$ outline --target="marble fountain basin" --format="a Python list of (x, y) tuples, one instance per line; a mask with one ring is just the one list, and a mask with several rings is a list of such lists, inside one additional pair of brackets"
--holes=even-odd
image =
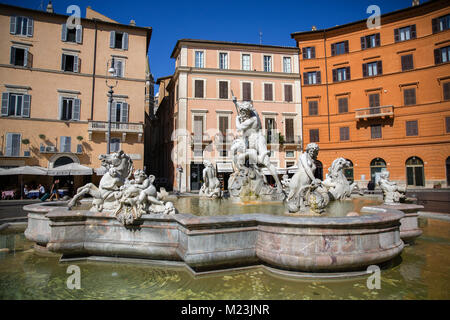
[(25, 233), (27, 239), (36, 243), (36, 248), (61, 254), (63, 259), (73, 259), (91, 257), (127, 258), (171, 263), (176, 262), (183, 263), (195, 272), (209, 271), (256, 265), (263, 265), (277, 269), (313, 273), (338, 273), (364, 270), (370, 265), (379, 264), (391, 260), (400, 254), (404, 247), (404, 241), (411, 241), (421, 233), (417, 225), (417, 211), (422, 206), (412, 205), (402, 205), (413, 207), (390, 206), (379, 205), (361, 208), (359, 216), (330, 216), (276, 215), (257, 213), (236, 214), (209, 216), (200, 216), (187, 213), (172, 215), (155, 214), (142, 216), (137, 224), (126, 228), (109, 213), (88, 211), (79, 209), (68, 210), (64, 202), (29, 204), (23, 208), (28, 212), (28, 226)]

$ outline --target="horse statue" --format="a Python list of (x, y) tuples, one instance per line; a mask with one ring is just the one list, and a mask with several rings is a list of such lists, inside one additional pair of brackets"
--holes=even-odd
[(332, 200), (342, 200), (350, 197), (353, 191), (354, 190), (358, 190), (360, 194), (362, 194), (356, 182), (350, 183), (345, 176), (344, 169), (350, 167), (350, 162), (344, 158), (341, 157), (334, 160), (331, 166), (328, 170), (329, 171), (326, 178), (323, 182), (332, 196)]
[(69, 203), (68, 205), (69, 209), (75, 206), (85, 195), (89, 194), (94, 198), (91, 210), (100, 212), (104, 209), (114, 211), (118, 204), (118, 199), (121, 195), (120, 188), (124, 185), (126, 180), (132, 175), (133, 169), (133, 163), (130, 157), (121, 150), (119, 152), (106, 155), (100, 155), (99, 157), (102, 165), (107, 171), (101, 179), (98, 187), (91, 183), (77, 189), (77, 193)]

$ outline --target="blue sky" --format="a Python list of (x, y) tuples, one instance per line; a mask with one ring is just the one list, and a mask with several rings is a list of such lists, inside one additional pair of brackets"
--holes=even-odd
[[(316, 25), (318, 29), (327, 28), (367, 18), (366, 8), (371, 5), (379, 5), (382, 14), (411, 6), (412, 0), (296, 0), (231, 0), (217, 1), (213, 0), (177, 1), (152, 0), (140, 1), (130, 0), (126, 1), (112, 0), (107, 1), (79, 0), (53, 0), (53, 5), (56, 13), (65, 14), (68, 6), (77, 4), (81, 9), (81, 15), (85, 17), (85, 8), (90, 5), (93, 9), (123, 24), (128, 24), (131, 19), (135, 19), (137, 26), (152, 26), (153, 32), (149, 52), (151, 68), (155, 79), (172, 74), (174, 70), (174, 60), (169, 57), (177, 40), (185, 38), (240, 42), (245, 43), (259, 43), (260, 39), (259, 32), (262, 32), (262, 44), (273, 45), (295, 46), (295, 41), (289, 37), (292, 32), (311, 30), (311, 25)], [(40, 9), (42, 3), (46, 7), (48, 0), (0, 0), (0, 2), (35, 9)]]

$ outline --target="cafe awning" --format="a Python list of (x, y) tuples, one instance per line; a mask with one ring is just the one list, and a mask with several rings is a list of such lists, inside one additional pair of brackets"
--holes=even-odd
[(18, 167), (9, 169), (5, 169), (0, 171), (0, 175), (47, 175), (47, 169), (42, 167), (36, 166), (20, 166), (22, 167)]
[(70, 175), (74, 176), (83, 175), (92, 175), (93, 172), (92, 168), (87, 167), (76, 163), (72, 163), (50, 169), (48, 169), (48, 175), (53, 176), (65, 176)]
[(216, 163), (217, 167), (217, 172), (221, 173), (228, 172), (232, 173), (234, 171), (231, 162), (226, 162), (224, 163)]

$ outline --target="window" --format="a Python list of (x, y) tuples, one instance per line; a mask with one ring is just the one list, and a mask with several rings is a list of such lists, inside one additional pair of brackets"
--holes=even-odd
[(344, 113), (348, 112), (348, 98), (346, 97), (342, 97), (344, 98), (338, 98), (338, 112), (340, 113)]
[(264, 56), (264, 72), (271, 72), (272, 70), (272, 57), (270, 56)]
[(273, 85), (270, 83), (264, 83), (264, 100), (267, 101), (273, 101)]
[(286, 158), (291, 158), (295, 157), (295, 151), (291, 150), (288, 150), (284, 153), (286, 154)]
[(245, 70), (250, 71), (251, 69), (251, 59), (250, 54), (242, 54), (242, 70)]
[(117, 32), (115, 31), (111, 31), (110, 34), (110, 48), (126, 50), (128, 50), (128, 37), (129, 39), (128, 33)]
[(125, 62), (123, 59), (119, 59), (115, 57), (113, 59), (114, 63), (114, 67), (115, 71), (114, 76), (117, 77), (124, 77), (125, 71)]
[(120, 142), (121, 142), (120, 138), (111, 138), (110, 143), (110, 152), (112, 153), (121, 151), (120, 150)]
[(441, 32), (450, 28), (450, 14), (443, 16), (433, 19), (432, 20), (432, 27), (433, 33)]
[(195, 67), (198, 68), (204, 68), (204, 52), (202, 51), (195, 51)]
[(366, 49), (380, 46), (380, 33), (370, 35), (361, 37), (361, 50), (365, 50)]
[(331, 54), (332, 56), (344, 54), (349, 52), (349, 45), (348, 40), (340, 42), (332, 44), (331, 45)]
[(111, 114), (111, 121), (114, 122), (127, 123), (128, 121), (129, 107), (128, 103), (124, 102), (113, 102), (113, 104)]
[(228, 53), (219, 53), (219, 69), (228, 69)]
[(61, 136), (60, 139), (60, 152), (70, 153), (71, 151), (71, 137), (65, 136)]
[(450, 82), (447, 82), (443, 84), (443, 96), (444, 100), (450, 100)]
[(79, 60), (78, 56), (70, 54), (65, 54), (63, 53), (62, 55), (61, 68), (63, 71), (70, 72), (78, 72), (79, 64)]
[(411, 26), (401, 27), (403, 28), (394, 29), (394, 38), (395, 42), (406, 41), (406, 40), (415, 39), (416, 37), (416, 25), (409, 25)]
[(380, 105), (380, 97), (379, 93), (373, 93), (375, 94), (370, 94), (368, 95), (369, 99), (369, 102), (370, 114), (377, 114), (381, 111), (379, 107)]
[(314, 116), (318, 115), (318, 101), (310, 101), (308, 102), (309, 110), (309, 114), (310, 116)]
[(2, 117), (12, 116), (19, 117), (29, 117), (30, 113), (31, 95), (26, 94), (12, 93), (2, 93), (2, 102), (1, 113)]
[(349, 135), (349, 127), (340, 127), (340, 140), (342, 141), (346, 141), (350, 140)]
[(401, 57), (402, 71), (405, 71), (414, 69), (413, 60), (413, 56), (414, 55), (411, 54), (402, 56)]
[(68, 97), (61, 97), (60, 99), (59, 114), (59, 120), (80, 120), (80, 109), (81, 101), (82, 100)]
[(285, 119), (285, 141), (288, 143), (294, 143), (294, 119), (290, 118), (286, 118), (288, 119)]
[(283, 72), (287, 73), (291, 73), (292, 72), (291, 63), (291, 58), (289, 57), (283, 57)]
[(376, 61), (374, 62), (366, 63), (362, 65), (363, 67), (363, 77), (367, 77), (381, 75), (382, 73), (382, 61)]
[(12, 16), (10, 19), (10, 33), (12, 34), (26, 36), (31, 37), (33, 36), (34, 22), (32, 18), (26, 17), (16, 16)]
[(446, 117), (446, 133), (450, 133), (450, 117)]
[(450, 61), (450, 46), (446, 46), (448, 47), (439, 48), (435, 49), (434, 52), (435, 60), (435, 64), (445, 63)]
[(410, 88), (408, 89), (404, 89), (404, 105), (415, 105), (416, 103), (416, 92), (415, 88)]
[(344, 68), (333, 69), (332, 74), (333, 72), (333, 82), (337, 82), (341, 81), (350, 80), (350, 67), (342, 67)]
[(314, 71), (312, 72), (307, 72), (303, 73), (304, 81), (304, 85), (320, 84), (321, 82), (321, 75), (320, 71)]
[(10, 59), (10, 63), (11, 65), (27, 67), (31, 67), (32, 65), (32, 55), (29, 51), (28, 48), (12, 47), (11, 46)]
[(19, 157), (20, 155), (21, 135), (22, 134), (14, 133), (7, 133), (6, 136), (6, 156), (15, 157)]
[(377, 139), (382, 138), (382, 129), (381, 125), (372, 125), (370, 126), (371, 130), (371, 138), (373, 139)]
[(225, 137), (227, 133), (228, 127), (228, 116), (219, 116), (219, 130), (222, 136)]
[(194, 116), (194, 138), (194, 142), (201, 142), (203, 139), (203, 116)]
[(267, 143), (273, 143), (275, 138), (274, 139), (275, 133), (275, 129), (276, 127), (274, 118), (265, 118), (265, 129), (267, 133)]
[(315, 47), (306, 47), (302, 49), (303, 59), (314, 59), (315, 57)]
[(65, 42), (79, 43), (80, 45), (82, 42), (82, 26), (80, 25), (75, 26), (77, 27), (68, 28), (66, 24), (63, 24), (62, 27), (61, 40)]
[(406, 121), (406, 136), (418, 136), (418, 121), (416, 120), (412, 121)]
[(310, 142), (319, 142), (319, 129), (311, 129), (309, 130), (310, 138)]
[(228, 99), (228, 82), (226, 81), (219, 81), (219, 98), (222, 99)]
[[(83, 151), (82, 144), (77, 144), (76, 151), (76, 153), (81, 154)], [(118, 151), (114, 151), (112, 152), (116, 152)]]
[(284, 86), (284, 101), (287, 102), (292, 102), (293, 100), (293, 89), (292, 85), (286, 84)]
[(251, 101), (252, 99), (252, 93), (251, 86), (252, 84), (248, 82), (243, 82), (242, 84), (243, 100), (246, 101)]
[(204, 80), (195, 80), (195, 98), (204, 98)]

